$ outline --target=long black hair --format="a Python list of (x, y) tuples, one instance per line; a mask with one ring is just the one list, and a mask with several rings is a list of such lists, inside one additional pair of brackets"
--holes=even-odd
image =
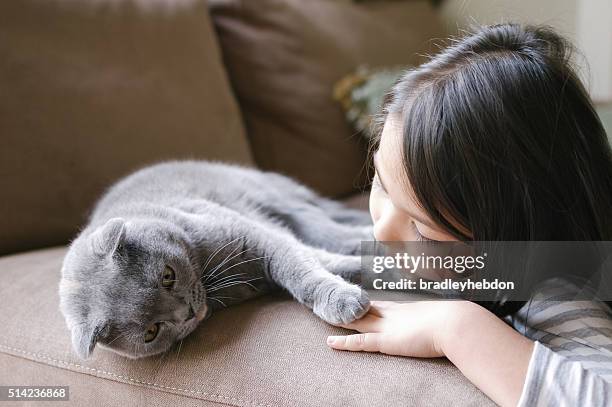
[[(449, 47), (425, 64), (406, 73), (394, 88), (384, 112), (402, 117), (405, 172), (418, 201), (434, 221), (460, 240), (609, 240), (612, 236), (612, 152), (604, 129), (589, 97), (570, 62), (571, 48), (568, 42), (548, 28), (504, 24), (484, 27)], [(452, 222), (458, 223), (471, 232), (471, 236), (464, 235)]]
[[(404, 168), (406, 177), (417, 200), (434, 221), (459, 240), (492, 241), (590, 241), (612, 240), (612, 152), (604, 129), (585, 89), (572, 66), (572, 46), (550, 28), (507, 24), (484, 27), (458, 41), (423, 65), (406, 73), (392, 90), (384, 111), (384, 115), (397, 115), (402, 123)], [(469, 237), (459, 229), (471, 231)]]

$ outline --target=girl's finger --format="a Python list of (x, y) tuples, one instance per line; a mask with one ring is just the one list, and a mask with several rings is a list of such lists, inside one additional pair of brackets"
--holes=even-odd
[(339, 350), (358, 351), (375, 352), (379, 352), (382, 334), (378, 333), (364, 333), (345, 336), (329, 336), (327, 339), (327, 343), (331, 348)]
[(370, 308), (369, 312), (375, 315), (380, 316), (382, 317), (386, 311), (393, 308), (396, 304), (396, 303), (388, 301), (370, 301)]
[(382, 309), (376, 307), (375, 305), (371, 304), (367, 315), (372, 315), (377, 317), (381, 317), (383, 316), (382, 311), (383, 313)]
[(391, 301), (370, 301), (370, 305), (379, 309), (384, 309), (391, 308), (398, 303)]
[(341, 325), (340, 326), (347, 329), (352, 329), (361, 332), (381, 332), (382, 328), (383, 320), (378, 316), (374, 315), (370, 312), (360, 319), (354, 321), (349, 324)]

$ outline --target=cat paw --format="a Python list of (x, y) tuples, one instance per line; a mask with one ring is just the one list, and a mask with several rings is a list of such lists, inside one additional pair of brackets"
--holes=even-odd
[(335, 286), (321, 294), (314, 303), (313, 308), (313, 312), (323, 320), (333, 325), (342, 325), (350, 323), (360, 318), (366, 314), (370, 306), (370, 302), (367, 293), (358, 287), (347, 283), (342, 283)]

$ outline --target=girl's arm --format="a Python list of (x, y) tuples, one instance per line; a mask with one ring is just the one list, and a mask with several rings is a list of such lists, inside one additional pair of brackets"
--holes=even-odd
[(460, 369), (465, 376), (495, 402), (503, 406), (516, 406), (520, 398), (527, 374), (530, 359), (533, 352), (534, 343), (516, 331), (483, 307), (467, 302), (460, 305), (461, 310), (456, 310), (453, 317), (448, 319), (448, 325), (439, 339), (439, 346), (441, 353)]
[(328, 338), (328, 345), (333, 348), (343, 350), (380, 352), (395, 355), (419, 357), (446, 357), (459, 368), (466, 377), (494, 401), (502, 406), (515, 406), (520, 398), (534, 346), (533, 342), (521, 335), (494, 315), (479, 305), (465, 301), (423, 301), (410, 303), (373, 302), (371, 311), (364, 318), (344, 327), (362, 332), (362, 334), (332, 337)]

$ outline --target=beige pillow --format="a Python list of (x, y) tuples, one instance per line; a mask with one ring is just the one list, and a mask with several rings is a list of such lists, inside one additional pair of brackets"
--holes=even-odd
[(333, 86), (341, 78), (361, 65), (374, 67), (416, 64), (422, 60), (417, 53), (434, 49), (430, 39), (445, 35), (436, 15), (428, 1), (391, 1), (357, 2), (329, 0), (209, 0), (212, 15), (232, 84), (240, 102), (254, 155), (259, 166), (294, 176), (325, 194), (340, 196), (348, 194), (363, 183), (365, 152), (365, 144), (346, 121), (340, 104), (333, 99)]
[(0, 211), (2, 218), (0, 229), (0, 254), (66, 242), (83, 222), (87, 211), (110, 183), (138, 167), (161, 160), (180, 158), (210, 158), (250, 163), (251, 159), (237, 104), (231, 93), (205, 3), (179, 1), (181, 7), (148, 7), (145, 11), (136, 4), (117, 0), (100, 1), (9, 0), (0, 2), (0, 134), (2, 138), (0, 153)]

